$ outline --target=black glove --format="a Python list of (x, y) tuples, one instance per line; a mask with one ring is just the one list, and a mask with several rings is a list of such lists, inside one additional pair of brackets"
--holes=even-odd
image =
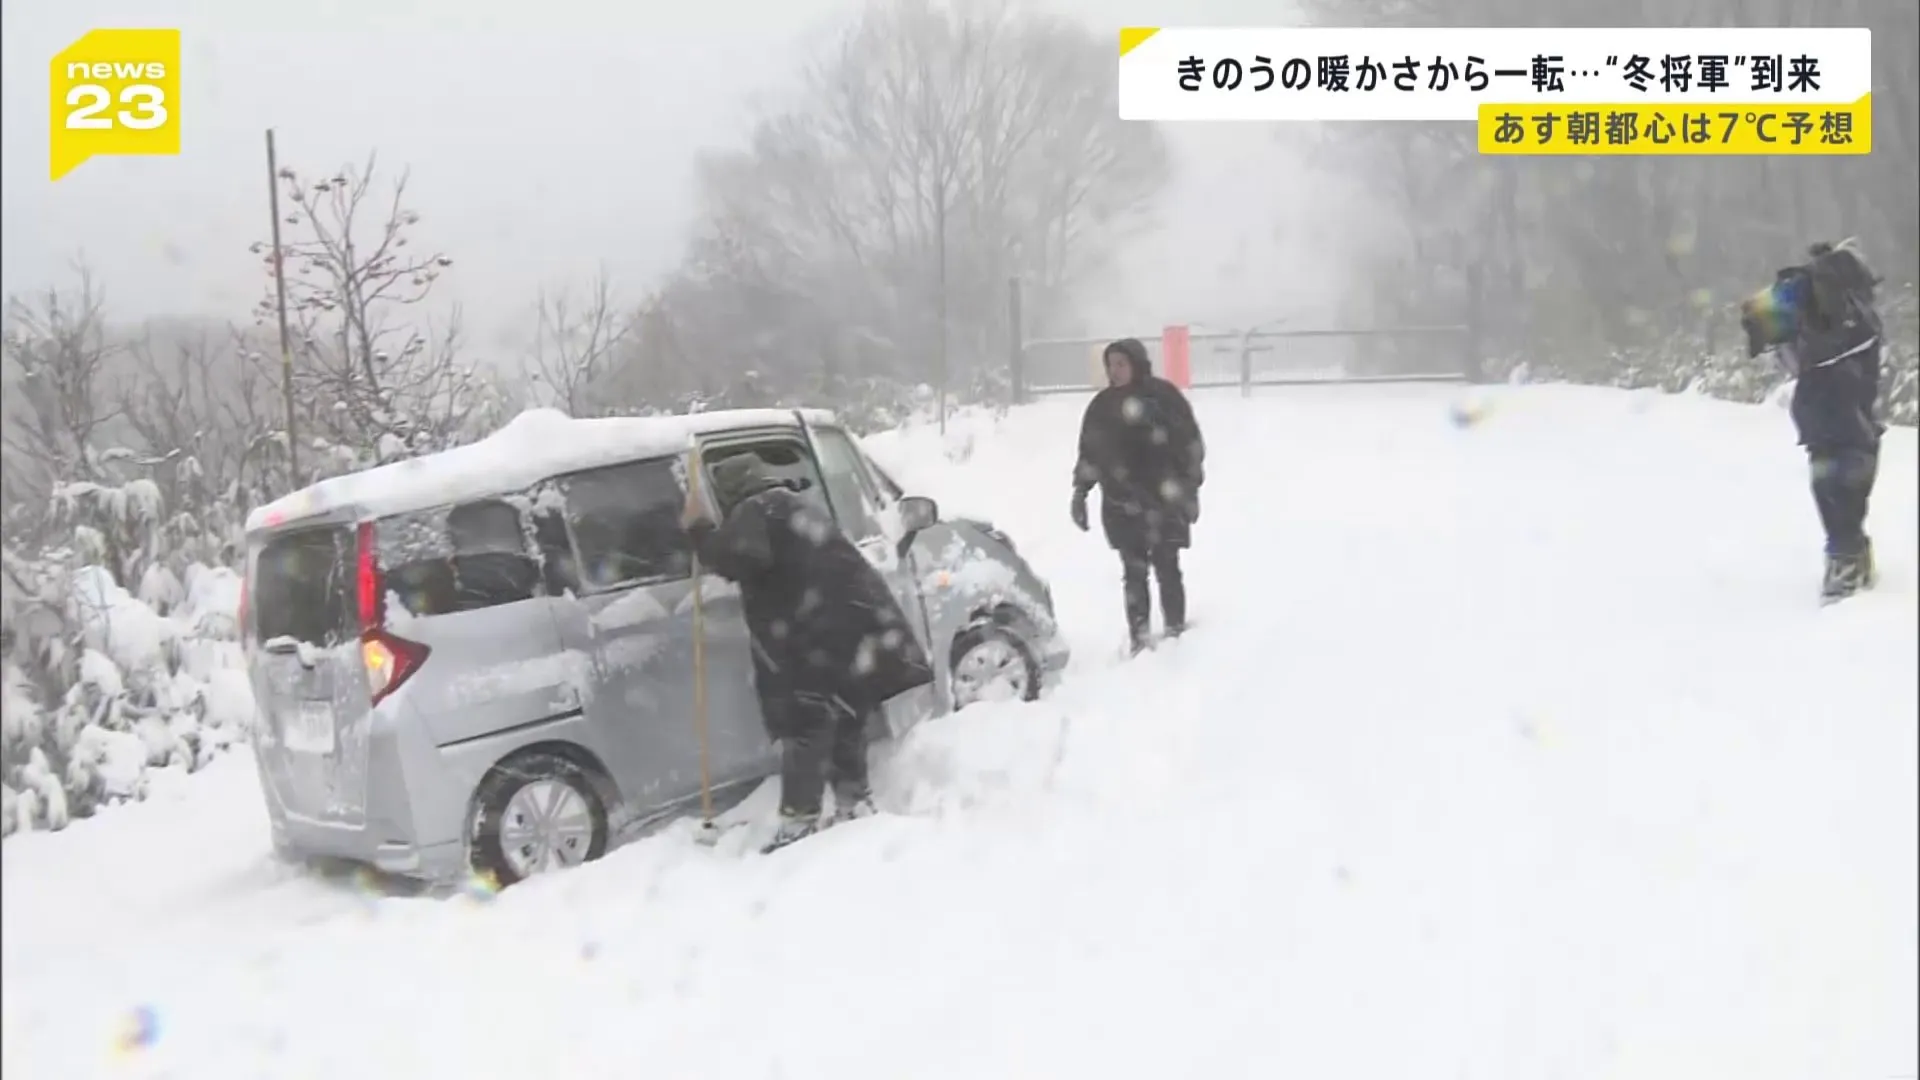
[(1070, 517), (1076, 527), (1084, 532), (1090, 529), (1087, 501), (1087, 492), (1083, 489), (1075, 489), (1070, 507)]

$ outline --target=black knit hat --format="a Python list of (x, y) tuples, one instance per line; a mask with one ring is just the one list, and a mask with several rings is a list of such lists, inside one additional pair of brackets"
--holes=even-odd
[(1103, 359), (1117, 352), (1127, 358), (1132, 368), (1135, 381), (1143, 380), (1153, 375), (1152, 363), (1145, 346), (1140, 340), (1131, 338), (1117, 340), (1108, 345), (1103, 353)]

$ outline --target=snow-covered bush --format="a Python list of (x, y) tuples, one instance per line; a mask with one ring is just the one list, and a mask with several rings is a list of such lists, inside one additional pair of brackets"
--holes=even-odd
[(254, 708), (237, 637), (238, 579), (232, 570), (193, 563), (178, 577), (156, 563), (143, 580), (144, 600), (119, 585), (106, 567), (58, 551), (30, 561), (8, 551), (6, 563), (4, 726), (0, 738), (0, 773), (6, 804), (0, 831), (60, 827), (105, 805), (144, 797), (148, 767), (173, 767), (193, 771), (246, 734)]
[[(1489, 365), (1489, 374), (1497, 379), (1526, 382), (1554, 381), (1600, 383), (1629, 389), (1656, 388), (1672, 393), (1693, 392), (1730, 400), (1754, 403), (1770, 400), (1788, 379), (1772, 356), (1747, 357), (1743, 341), (1711, 341), (1696, 332), (1670, 334), (1648, 347), (1573, 355), (1563, 347), (1553, 355), (1504, 356)], [(1882, 300), (1881, 311), (1885, 332), (1882, 353), (1882, 414), (1889, 423), (1911, 427), (1920, 421), (1920, 301), (1911, 282)]]
[[(498, 425), (512, 410), (500, 384), (461, 351), (458, 325), (422, 326), (394, 314), (420, 299), (451, 261), (444, 253), (404, 260), (393, 254), (420, 216), (387, 200), (360, 198), (374, 181), (372, 162), (307, 188), (290, 169), (279, 176), (310, 228), (295, 228), (280, 254), (291, 266), (297, 339), (290, 404), (262, 334), (158, 319), (136, 328), (109, 325), (101, 293), (83, 266), (74, 288), (9, 299), (0, 345), (9, 468), (1, 471), (5, 565), (4, 641), (5, 715), (0, 741), (3, 829), (57, 828), (104, 805), (143, 797), (149, 767), (195, 768), (245, 734), (255, 711), (236, 631), (242, 525), (249, 508), (315, 479), (465, 443)], [(354, 216), (375, 204), (390, 207), (386, 220)]]

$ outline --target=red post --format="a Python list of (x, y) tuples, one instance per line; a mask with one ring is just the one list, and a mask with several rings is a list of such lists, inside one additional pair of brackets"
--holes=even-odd
[(1163, 329), (1161, 364), (1164, 377), (1182, 390), (1191, 389), (1191, 372), (1189, 346), (1189, 327), (1185, 325), (1170, 325)]

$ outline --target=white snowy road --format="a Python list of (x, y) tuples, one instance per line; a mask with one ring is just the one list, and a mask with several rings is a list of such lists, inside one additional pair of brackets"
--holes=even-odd
[[(874, 453), (951, 510), (989, 513), (1050, 578), (1078, 655), (1065, 684), (1041, 703), (981, 707), (923, 728), (878, 764), (881, 801), (914, 814), (853, 824), (767, 860), (699, 850), (680, 830), (490, 899), (398, 899), (290, 875), (267, 862), (264, 814), (244, 755), (164, 787), (152, 802), (4, 846), (4, 1072), (9, 1079), (550, 1076), (913, 1080), (1126, 1077), (1885, 1080), (1917, 1070), (1916, 450), (1910, 429), (1891, 434), (1871, 522), (1883, 564), (1882, 589), (1826, 611), (1815, 606), (1819, 543), (1801, 458), (1780, 409), (1552, 386), (1495, 390), (1491, 418), (1467, 431), (1447, 423), (1452, 390), (1338, 387), (1196, 401), (1210, 441), (1210, 480), (1189, 574), (1197, 630), (1178, 646), (1121, 666), (1117, 563), (1066, 521), (1067, 479), (1080, 402), (1058, 401), (960, 425), (947, 441), (923, 429), (873, 439)], [(134, 1050), (115, 1043), (126, 1017), (145, 1008), (154, 1031)]]

